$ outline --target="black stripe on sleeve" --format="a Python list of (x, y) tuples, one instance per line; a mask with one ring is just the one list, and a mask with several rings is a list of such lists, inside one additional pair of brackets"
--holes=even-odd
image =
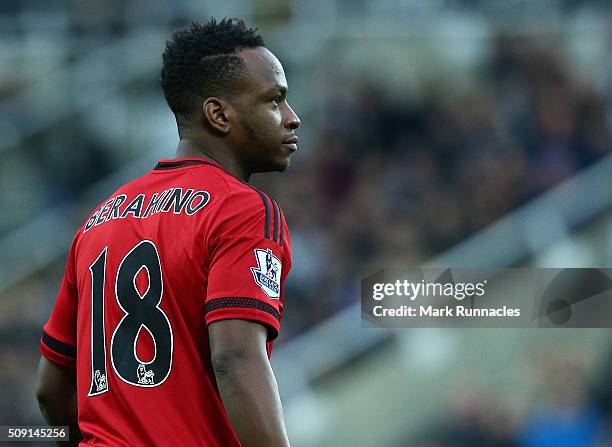
[(264, 235), (265, 233), (265, 238), (269, 239), (270, 237), (270, 218), (269, 205), (266, 198), (265, 194), (258, 190), (257, 191), (261, 198), (263, 202), (265, 210), (265, 228)]
[(72, 358), (76, 358), (76, 347), (70, 345), (62, 342), (50, 336), (45, 332), (43, 330), (42, 340), (45, 345), (54, 351), (64, 356)]
[(221, 309), (231, 308), (252, 309), (257, 309), (271, 314), (275, 319), (280, 320), (279, 312), (272, 306), (259, 300), (252, 298), (217, 298), (206, 303), (205, 308), (206, 313)]
[(278, 237), (279, 225), (280, 221), (279, 216), (279, 207), (275, 200), (271, 198), (270, 198), (274, 208), (274, 224), (273, 239), (275, 242), (279, 242)]
[(284, 215), (282, 211), (279, 206), (280, 218), (280, 240), (279, 245), (282, 246), (283, 244), (284, 238), (284, 234), (285, 220)]

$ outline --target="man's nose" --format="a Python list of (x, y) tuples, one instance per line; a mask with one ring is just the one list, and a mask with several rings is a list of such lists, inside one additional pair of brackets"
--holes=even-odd
[(293, 130), (297, 129), (300, 125), (301, 122), (299, 118), (289, 104), (287, 104), (288, 112), (285, 122), (285, 127)]

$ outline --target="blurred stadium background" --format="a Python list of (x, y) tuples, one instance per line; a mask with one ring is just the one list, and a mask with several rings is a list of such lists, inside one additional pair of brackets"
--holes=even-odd
[(611, 330), (389, 330), (360, 328), (357, 287), (364, 268), (402, 266), (505, 267), (612, 267), (612, 6), (609, 1), (557, 0), (239, 0), (222, 2), (195, 0), (154, 1), (136, 0), (7, 0), (0, 5), (0, 425), (43, 423), (33, 397), (40, 330), (54, 302), (71, 236), (89, 211), (120, 184), (149, 170), (159, 158), (172, 158), (177, 139), (174, 123), (157, 83), (164, 41), (175, 28), (209, 17), (238, 16), (257, 27), (286, 68), (291, 102), (302, 119), (301, 146), (287, 174), (256, 177), (255, 183), (277, 198), (284, 209), (292, 234), (295, 264), (287, 285), (283, 332), (272, 355), (294, 447), (569, 447), (612, 446)]

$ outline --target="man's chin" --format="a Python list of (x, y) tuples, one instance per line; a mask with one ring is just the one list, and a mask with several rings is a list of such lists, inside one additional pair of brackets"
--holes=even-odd
[(286, 161), (282, 164), (278, 166), (277, 171), (280, 172), (287, 170), (290, 165), (290, 159), (291, 158), (287, 157)]
[(283, 154), (273, 161), (268, 172), (282, 172), (286, 170), (290, 165), (290, 159), (291, 155), (285, 155)]
[(281, 172), (286, 171), (290, 164), (289, 158), (285, 161), (272, 163), (268, 165), (260, 167), (256, 170), (252, 172), (254, 173), (260, 173), (277, 172)]

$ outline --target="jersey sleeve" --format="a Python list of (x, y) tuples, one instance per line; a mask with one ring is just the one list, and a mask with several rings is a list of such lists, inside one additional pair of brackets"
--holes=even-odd
[(75, 254), (76, 236), (70, 248), (63, 278), (60, 287), (50, 318), (44, 326), (40, 346), (41, 354), (49, 360), (57, 364), (68, 367), (74, 367), (76, 362), (76, 341), (77, 319), (77, 291), (75, 269)]
[(218, 215), (218, 223), (212, 232), (209, 245), (210, 261), (206, 299), (206, 324), (223, 319), (243, 319), (262, 323), (268, 330), (268, 342), (278, 337), (283, 309), (284, 282), (291, 265), (290, 253), (288, 249), (288, 236), (282, 212), (276, 202), (263, 193), (256, 191), (247, 191), (225, 200)]

